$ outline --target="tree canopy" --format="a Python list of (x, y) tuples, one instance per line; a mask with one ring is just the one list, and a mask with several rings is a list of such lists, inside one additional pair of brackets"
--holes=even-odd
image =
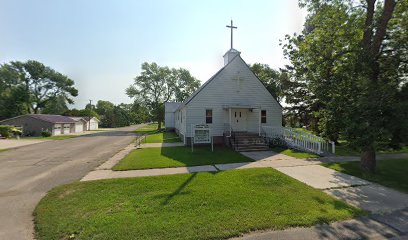
[(286, 99), (293, 109), (300, 111), (300, 115), (308, 115), (309, 124), (317, 123), (313, 126), (324, 135), (335, 141), (339, 139), (340, 135), (362, 151), (362, 167), (366, 172), (375, 172), (375, 150), (379, 143), (390, 142), (393, 134), (397, 134), (402, 130), (395, 127), (395, 119), (406, 121), (400, 117), (408, 112), (401, 93), (406, 88), (407, 74), (407, 37), (408, 33), (407, 24), (407, 0), (398, 1), (388, 0), (381, 1), (369, 0), (359, 2), (348, 0), (327, 1), (323, 0), (303, 0), (298, 3), (309, 11), (302, 33), (298, 35), (286, 36), (283, 46), (285, 56), (292, 62), (287, 68), (289, 76), (288, 81), (293, 85), (291, 93)]
[(74, 81), (66, 76), (43, 64), (37, 61), (31, 60), (25, 62), (15, 61), (0, 65), (0, 104), (6, 108), (0, 108), (0, 117), (9, 117), (29, 113), (41, 113), (42, 109), (56, 107), (51, 105), (53, 101), (58, 101), (60, 106), (69, 103), (73, 103), (73, 97), (78, 96), (78, 91), (74, 86)]
[(134, 83), (126, 89), (126, 92), (129, 97), (134, 98), (136, 102), (140, 103), (147, 107), (155, 120), (159, 123), (158, 128), (161, 128), (161, 124), (164, 119), (164, 103), (170, 101), (182, 101), (196, 90), (200, 86), (200, 82), (190, 74), (188, 70), (180, 68), (181, 69), (171, 69), (168, 67), (164, 67), (160, 66), (156, 63), (150, 63), (144, 62), (141, 67), (142, 69), (141, 74), (134, 79)]

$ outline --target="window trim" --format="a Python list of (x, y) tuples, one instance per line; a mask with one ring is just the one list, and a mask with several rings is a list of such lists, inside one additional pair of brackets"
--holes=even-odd
[(261, 119), (261, 123), (267, 123), (267, 111), (265, 110), (261, 110), (261, 115), (260, 113)]
[[(213, 122), (213, 110), (211, 109), (205, 109), (205, 120), (206, 124), (212, 124)], [(207, 113), (210, 112), (211, 114), (211, 116), (208, 116)]]

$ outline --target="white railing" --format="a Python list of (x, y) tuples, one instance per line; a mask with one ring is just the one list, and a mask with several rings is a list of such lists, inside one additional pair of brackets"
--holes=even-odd
[(228, 123), (224, 123), (224, 133), (227, 137), (231, 137), (232, 135), (232, 129), (230, 124)]
[(335, 147), (334, 142), (328, 141), (318, 136), (299, 130), (292, 128), (280, 127), (262, 126), (262, 135), (272, 141), (279, 141), (285, 144), (287, 147), (299, 150), (304, 151), (310, 152), (318, 154), (329, 153), (335, 153)]

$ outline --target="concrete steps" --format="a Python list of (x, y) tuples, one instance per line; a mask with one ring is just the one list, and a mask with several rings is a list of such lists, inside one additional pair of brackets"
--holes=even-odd
[(234, 150), (239, 151), (264, 151), (269, 149), (269, 147), (264, 138), (263, 138), (259, 136), (255, 133), (241, 132), (236, 132), (234, 133), (234, 137), (235, 138), (231, 139), (231, 145)]

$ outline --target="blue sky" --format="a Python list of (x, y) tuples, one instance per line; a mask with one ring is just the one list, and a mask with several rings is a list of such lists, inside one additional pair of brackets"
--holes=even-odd
[(160, 65), (185, 68), (203, 82), (212, 76), (223, 64), (222, 56), (230, 47), (230, 31), (225, 27), (232, 19), (238, 28), (234, 33), (234, 48), (242, 52), (243, 59), (248, 63), (265, 63), (275, 68), (283, 67), (285, 63), (279, 41), (285, 35), (300, 31), (304, 21), (305, 11), (298, 8), (297, 0), (233, 1), (208, 0), (202, 1), (175, 0), (171, 1), (101, 0), (0, 0), (0, 63), (16, 60), (24, 61), (30, 59), (37, 60), (67, 75), (74, 80), (79, 91), (79, 95), (74, 106), (81, 108), (91, 99), (95, 101), (101, 99), (118, 103), (132, 101), (125, 95), (125, 89), (133, 82), (133, 78), (140, 73), (140, 67), (143, 62), (156, 62)]

